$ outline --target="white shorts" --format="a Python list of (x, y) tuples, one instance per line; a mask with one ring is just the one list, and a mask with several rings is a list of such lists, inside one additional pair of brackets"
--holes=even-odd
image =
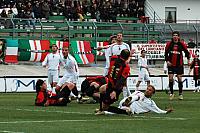
[(50, 84), (54, 82), (58, 82), (59, 78), (59, 74), (58, 70), (48, 70), (48, 81)]
[(139, 74), (138, 81), (144, 81), (142, 80), (146, 81), (150, 81), (150, 79), (148, 71), (143, 70), (145, 71), (140, 71)]
[(64, 83), (69, 82), (67, 83), (72, 83), (76, 84), (78, 80), (78, 76), (76, 75), (64, 75), (59, 81), (57, 85), (61, 87)]

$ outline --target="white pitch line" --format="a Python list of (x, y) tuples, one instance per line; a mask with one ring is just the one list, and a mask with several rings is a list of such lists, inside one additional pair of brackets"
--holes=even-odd
[[(48, 123), (63, 122), (95, 122), (99, 121), (97, 122), (103, 121), (101, 122), (110, 121), (142, 121), (147, 120), (151, 120), (153, 119), (143, 118), (138, 118), (140, 119), (136, 118), (138, 119), (106, 119), (90, 120), (82, 120), (84, 119), (80, 120), (82, 119), (72, 120), (48, 120), (32, 121), (11, 121), (7, 122), (9, 121), (5, 122), (7, 121), (3, 122), (4, 121), (0, 122), (0, 124), (16, 124), (31, 123)], [(175, 119), (171, 118), (170, 119), (165, 117), (164, 117), (161, 119), (160, 118), (162, 117), (156, 117), (154, 118), (159, 118), (154, 120), (187, 120), (185, 119), (181, 119), (173, 118)]]
[[(138, 116), (138, 115), (136, 116), (132, 115), (134, 116), (129, 118), (131, 119), (106, 119), (90, 120), (55, 120), (45, 121), (47, 120), (43, 121), (16, 121), (10, 122), (12, 121), (6, 122), (7, 121), (3, 122), (5, 121), (0, 122), (0, 124), (8, 124), (25, 123), (39, 123), (50, 122), (48, 123), (57, 122), (87, 122), (104, 121), (113, 121), (117, 120), (122, 121), (132, 121), (149, 120), (153, 120), (151, 119), (156, 120), (180, 120), (184, 121), (185, 120), (189, 120), (186, 118), (180, 118), (164, 117), (156, 117), (152, 116), (152, 117), (147, 116), (149, 117), (143, 116)], [(58, 111), (54, 111), (40, 110), (36, 110), (26, 109), (18, 108), (15, 110), (21, 111), (38, 112), (55, 113), (73, 114), (75, 114), (90, 115), (94, 115), (94, 113), (88, 113), (78, 112), (74, 112)], [(134, 119), (135, 118), (137, 119)]]
[(8, 131), (5, 130), (1, 131), (0, 129), (0, 133), (23, 133), (25, 132), (20, 132)]

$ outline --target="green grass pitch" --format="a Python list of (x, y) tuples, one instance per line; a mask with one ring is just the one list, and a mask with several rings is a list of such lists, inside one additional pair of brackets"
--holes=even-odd
[(177, 98), (177, 94), (173, 101), (169, 101), (168, 96), (163, 92), (157, 92), (153, 97), (154, 100), (160, 108), (165, 109), (163, 108), (171, 106), (174, 108), (174, 112), (167, 114), (160, 114), (150, 113), (130, 116), (122, 115), (115, 115), (95, 116), (94, 113), (95, 108), (98, 108), (98, 104), (79, 104), (73, 101), (66, 107), (38, 107), (34, 106), (35, 93), (0, 93), (0, 133), (8, 132), (9, 133), (76, 133), (200, 133), (200, 93), (196, 93), (185, 91), (184, 94), (184, 100), (180, 101)]

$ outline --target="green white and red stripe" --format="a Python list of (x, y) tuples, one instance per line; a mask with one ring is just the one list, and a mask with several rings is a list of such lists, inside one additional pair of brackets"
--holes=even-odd
[(8, 63), (18, 63), (18, 58), (17, 60), (18, 52), (18, 40), (12, 40), (8, 39), (6, 40), (6, 44), (7, 48), (6, 46), (5, 62)]
[(71, 41), (71, 47), (75, 58), (77, 62), (77, 63), (82, 64), (86, 64), (94, 62), (94, 56), (91, 52), (91, 48), (90, 43), (89, 41)]
[(69, 47), (69, 42), (66, 42), (54, 40), (51, 39), (50, 42), (50, 46), (53, 46), (51, 45), (56, 44), (59, 50), (59, 54), (60, 53), (62, 52), (62, 48), (65, 47)]
[[(47, 40), (21, 40), (19, 41), (19, 45), (20, 53), (19, 60), (25, 61), (42, 62), (48, 53), (47, 51), (48, 51), (50, 46), (50, 42)], [(47, 52), (42, 52), (45, 51)]]
[[(108, 42), (97, 42), (96, 45), (97, 49), (99, 47), (107, 46), (108, 44)], [(101, 51), (97, 51), (96, 55), (97, 54), (99, 56), (103, 56), (105, 53), (102, 49)]]

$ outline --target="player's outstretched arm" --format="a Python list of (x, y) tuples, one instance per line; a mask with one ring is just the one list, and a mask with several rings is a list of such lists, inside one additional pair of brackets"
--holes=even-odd
[(166, 112), (167, 110), (166, 114), (173, 112), (171, 111), (175, 111), (171, 108), (166, 109)]

